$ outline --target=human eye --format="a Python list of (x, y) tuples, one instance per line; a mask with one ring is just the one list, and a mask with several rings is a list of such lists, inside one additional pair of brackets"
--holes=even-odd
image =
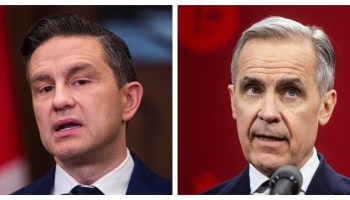
[(283, 96), (286, 98), (291, 99), (295, 99), (299, 97), (300, 95), (300, 91), (296, 88), (286, 88), (284, 91)]
[(250, 96), (256, 96), (261, 94), (261, 90), (258, 86), (254, 85), (251, 85), (247, 86), (245, 90), (247, 95)]
[(46, 94), (53, 90), (53, 86), (42, 86), (44, 87), (40, 87), (38, 90), (38, 93), (41, 94)]
[(86, 79), (78, 79), (74, 81), (73, 84), (73, 85), (82, 86), (88, 84), (90, 81)]

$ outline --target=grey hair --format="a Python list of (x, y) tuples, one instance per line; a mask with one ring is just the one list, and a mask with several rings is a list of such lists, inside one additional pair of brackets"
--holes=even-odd
[(316, 52), (317, 60), (317, 73), (316, 78), (318, 83), (320, 95), (322, 95), (333, 88), (334, 83), (335, 63), (335, 53), (329, 38), (321, 28), (313, 26), (305, 26), (295, 21), (281, 17), (270, 16), (254, 24), (246, 30), (244, 31), (237, 44), (234, 50), (231, 66), (232, 83), (235, 83), (238, 61), (241, 51), (247, 41), (253, 39), (273, 39), (288, 40), (297, 37), (309, 39), (312, 43)]

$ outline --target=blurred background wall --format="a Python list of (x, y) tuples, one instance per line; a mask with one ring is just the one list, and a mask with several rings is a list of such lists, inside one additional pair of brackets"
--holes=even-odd
[(237, 175), (247, 164), (243, 156), (236, 132), (236, 125), (231, 116), (230, 101), (227, 86), (230, 82), (230, 65), (233, 49), (242, 32), (254, 23), (268, 16), (283, 16), (300, 22), (303, 24), (321, 26), (329, 36), (335, 49), (337, 58), (336, 66), (335, 87), (338, 93), (338, 101), (331, 119), (327, 125), (319, 129), (316, 145), (316, 149), (325, 156), (328, 163), (336, 170), (346, 176), (350, 176), (350, 159), (348, 159), (350, 135), (348, 129), (350, 106), (349, 74), (350, 70), (348, 58), (350, 57), (350, 6), (178, 6), (178, 33), (179, 37), (178, 54), (178, 113), (179, 117), (178, 124), (178, 165), (178, 186), (179, 194), (196, 194), (232, 177)]
[[(144, 95), (138, 112), (130, 122), (127, 132), (127, 141), (129, 149), (139, 155), (146, 164), (159, 175), (168, 178), (172, 178), (172, 38), (172, 6), (167, 6), (0, 6), (0, 31), (1, 35), (0, 85), (5, 82), (7, 92), (1, 87), (1, 99), (8, 99), (0, 102), (2, 113), (0, 117), (1, 123), (7, 124), (3, 131), (8, 137), (2, 137), (0, 144), (2, 151), (0, 155), (0, 189), (10, 182), (1, 176), (6, 169), (14, 168), (6, 163), (13, 163), (14, 158), (20, 157), (23, 172), (27, 169), (27, 174), (17, 174), (16, 177), (7, 175), (11, 180), (26, 176), (26, 181), (16, 184), (20, 185), (36, 179), (46, 174), (49, 169), (54, 163), (51, 155), (46, 152), (41, 143), (32, 108), (29, 86), (26, 80), (20, 52), (21, 43), (27, 31), (33, 23), (41, 17), (58, 13), (73, 13), (85, 18), (101, 23), (124, 39), (128, 45), (132, 55), (138, 77), (144, 88)], [(6, 194), (16, 189), (10, 187), (0, 191), (1, 194)]]

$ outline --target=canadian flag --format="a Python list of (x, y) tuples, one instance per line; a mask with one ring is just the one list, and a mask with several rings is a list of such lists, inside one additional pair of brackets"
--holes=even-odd
[(17, 104), (14, 91), (12, 68), (10, 61), (10, 57), (7, 38), (7, 29), (5, 16), (5, 7), (0, 6), (0, 121), (1, 125), (0, 142), (0, 194), (8, 194), (27, 184), (28, 180), (28, 172), (26, 163), (24, 159), (20, 137), (19, 116), (18, 118), (16, 106)]

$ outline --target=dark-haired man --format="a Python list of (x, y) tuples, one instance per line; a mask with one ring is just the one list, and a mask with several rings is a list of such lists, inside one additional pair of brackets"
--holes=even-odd
[(42, 143), (49, 153), (53, 155), (56, 165), (45, 177), (15, 192), (14, 194), (171, 194), (171, 182), (155, 175), (133, 154), (126, 148), (126, 124), (133, 116), (139, 107), (143, 91), (142, 86), (137, 80), (129, 51), (125, 43), (117, 36), (100, 25), (73, 15), (58, 15), (41, 19), (34, 24), (25, 37), (22, 47), (22, 53), (25, 61), (26, 71), (32, 94), (33, 107)]

